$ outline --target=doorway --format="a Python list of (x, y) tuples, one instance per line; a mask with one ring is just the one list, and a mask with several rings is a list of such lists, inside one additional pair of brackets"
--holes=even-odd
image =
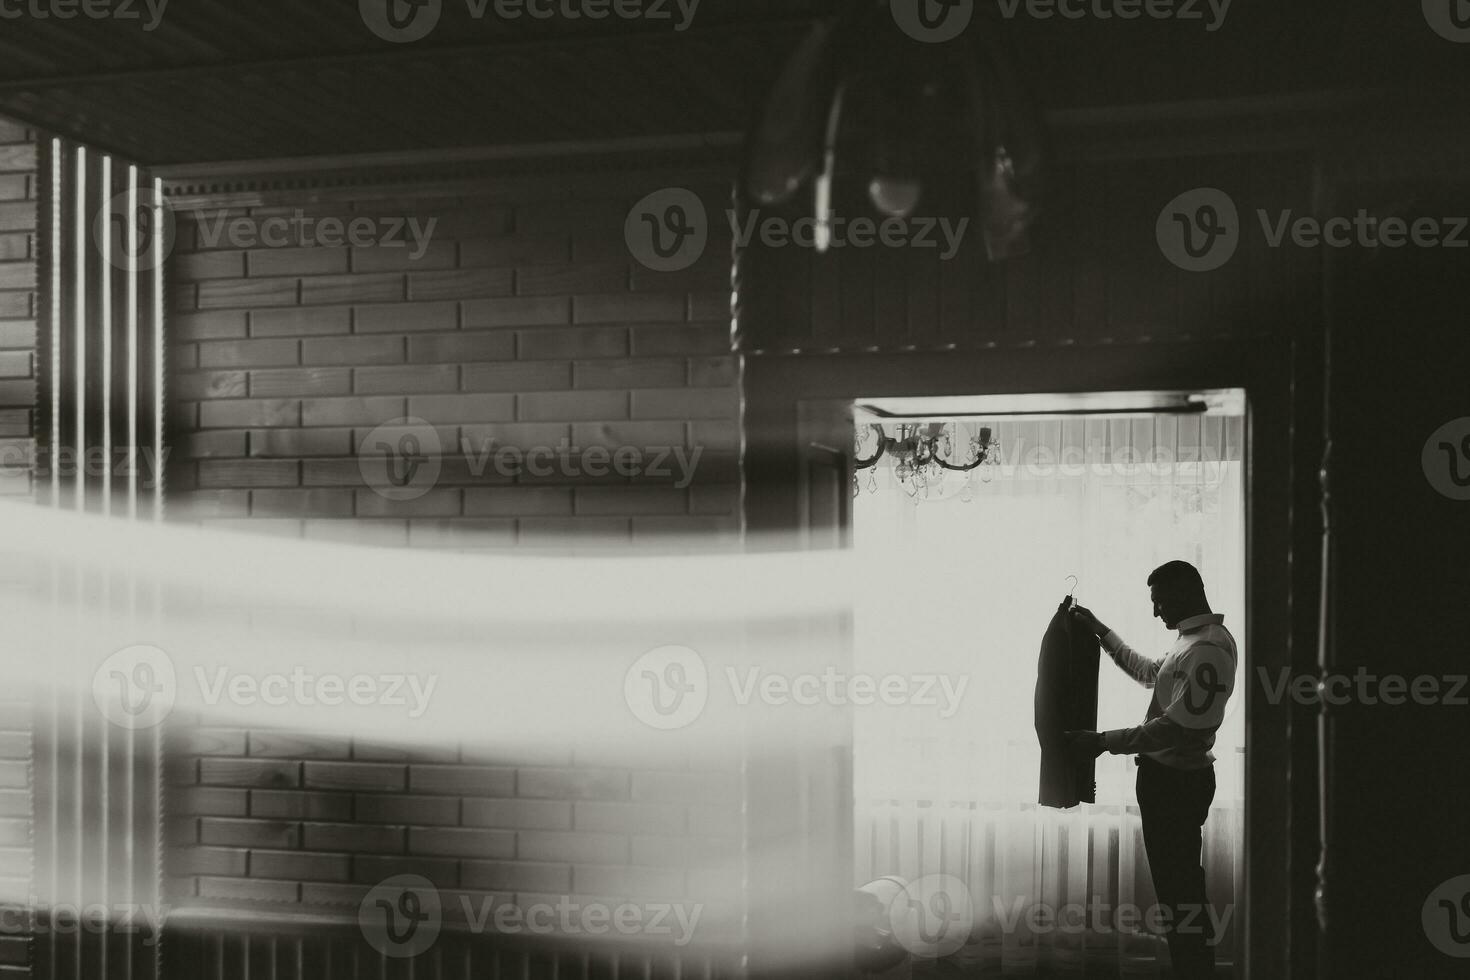
[[(859, 399), (851, 407), (856, 437), (850, 541), (860, 563), (876, 571), (853, 617), (856, 672), (881, 678), (901, 675), (915, 691), (928, 679), (936, 696), (923, 703), (881, 704), (853, 714), (854, 883), (881, 896), (899, 887), (919, 917), (910, 936), (898, 921), (894, 936), (910, 955), (897, 970), (915, 977), (959, 970), (980, 975), (1159, 976), (1168, 960), (1142, 840), (1131, 757), (1103, 755), (1096, 764), (1096, 801), (1061, 811), (1037, 805), (1040, 753), (1032, 723), (1038, 647), (1058, 604), (1069, 595), (1093, 610), (1141, 653), (1161, 657), (1174, 638), (1152, 615), (1146, 581), (1153, 568), (1180, 558), (1200, 568), (1212, 603), (1240, 642), (1235, 691), (1215, 744), (1218, 790), (1205, 828), (1204, 859), (1221, 969), (1239, 977), (1244, 941), (1245, 713), (1247, 664), (1247, 410), (1243, 390)], [(1150, 695), (1104, 657), (1099, 669), (1098, 730), (1132, 727), (1142, 721)], [(926, 443), (959, 469), (920, 465)]]

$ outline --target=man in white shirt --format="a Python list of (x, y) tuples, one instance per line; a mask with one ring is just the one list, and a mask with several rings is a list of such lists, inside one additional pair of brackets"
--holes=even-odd
[(1179, 636), (1166, 656), (1154, 661), (1135, 651), (1085, 607), (1073, 608), (1078, 622), (1101, 637), (1103, 647), (1123, 671), (1154, 692), (1143, 725), (1107, 732), (1068, 732), (1077, 753), (1094, 758), (1104, 752), (1138, 756), (1137, 794), (1148, 860), (1159, 903), (1170, 915), (1167, 936), (1175, 977), (1192, 979), (1214, 977), (1214, 937), (1201, 862), (1202, 831), (1216, 790), (1212, 748), (1235, 683), (1237, 647), (1221, 616), (1212, 613), (1198, 569), (1180, 560), (1160, 567), (1148, 579), (1154, 614)]

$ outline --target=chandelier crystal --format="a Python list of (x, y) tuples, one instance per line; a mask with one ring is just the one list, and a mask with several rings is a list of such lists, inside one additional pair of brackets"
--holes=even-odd
[(881, 462), (889, 460), (893, 479), (906, 495), (917, 502), (947, 499), (957, 494), (966, 503), (974, 499), (974, 480), (978, 473), (982, 482), (989, 483), (1000, 460), (1000, 446), (989, 427), (972, 428), (962, 423), (952, 421), (890, 424), (872, 423), (858, 429), (855, 433), (853, 490), (854, 498), (861, 494), (864, 483), (871, 494), (878, 490), (876, 472)]

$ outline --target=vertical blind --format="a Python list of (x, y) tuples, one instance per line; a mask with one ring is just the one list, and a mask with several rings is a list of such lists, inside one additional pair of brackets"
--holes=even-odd
[(161, 519), (163, 501), (164, 425), (163, 269), (171, 224), (160, 181), (146, 177), (139, 167), (57, 138), (49, 143), (42, 221), (46, 324), (41, 332), (43, 376), (40, 481), (44, 488), (41, 497), (53, 506), (133, 518)]
[[(107, 679), (101, 665), (118, 649), (146, 642), (161, 610), (157, 588), (116, 569), (85, 568), (53, 557), (50, 566), (50, 661), (41, 672), (33, 709), (32, 785), (34, 832), (32, 969), (36, 977), (81, 980), (138, 980), (159, 975), (159, 937), (137, 926), (160, 916), (161, 730), (119, 726), (105, 717), (97, 692)], [(41, 260), (40, 389), (37, 424), (37, 500), (43, 505), (112, 520), (160, 521), (163, 513), (164, 431), (163, 269), (171, 224), (159, 183), (134, 165), (69, 141), (55, 138), (44, 145), (38, 251)]]

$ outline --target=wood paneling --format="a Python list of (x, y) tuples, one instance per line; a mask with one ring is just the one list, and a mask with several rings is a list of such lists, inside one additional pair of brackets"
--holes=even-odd
[[(972, 222), (958, 254), (946, 261), (942, 248), (910, 246), (833, 249), (824, 255), (796, 244), (773, 248), (755, 239), (742, 257), (746, 294), (742, 321), (746, 348), (750, 353), (895, 351), (1167, 342), (1298, 333), (1310, 315), (1318, 288), (1310, 270), (1320, 258), (1305, 249), (1270, 247), (1255, 211), (1308, 213), (1313, 203), (1313, 165), (1309, 152), (1284, 154), (1057, 164), (1042, 218), (1032, 232), (1029, 253), (1001, 263), (988, 262)], [(1208, 273), (1184, 272), (1170, 263), (1156, 243), (1155, 223), (1166, 203), (1194, 187), (1219, 187), (1235, 200), (1241, 220), (1239, 252), (1222, 268)], [(839, 218), (876, 217), (870, 206), (849, 186)], [(956, 229), (970, 212), (921, 209), (919, 219), (946, 219)], [(767, 217), (793, 222), (803, 215), (800, 205), (766, 212)]]

